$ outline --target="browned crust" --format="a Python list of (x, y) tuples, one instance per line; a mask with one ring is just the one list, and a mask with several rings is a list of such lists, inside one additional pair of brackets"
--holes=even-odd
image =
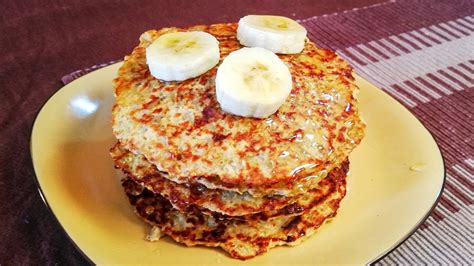
[[(193, 206), (200, 206), (202, 212), (209, 212), (211, 211), (201, 206), (213, 206), (215, 210), (229, 216), (238, 216), (242, 219), (267, 219), (271, 217), (285, 215), (297, 215), (302, 213), (311, 208), (328, 195), (334, 191), (338, 177), (347, 175), (349, 162), (346, 159), (340, 166), (335, 168), (313, 188), (307, 188), (305, 191), (304, 200), (298, 200), (302, 196), (295, 195), (291, 197), (287, 197), (272, 195), (262, 197), (257, 199), (253, 197), (240, 204), (229, 204), (229, 202), (222, 198), (222, 193), (227, 193), (219, 189), (209, 189), (198, 183), (187, 183), (179, 184), (168, 179), (142, 156), (133, 154), (122, 147), (117, 143), (110, 151), (116, 167), (120, 169), (132, 180), (143, 185), (149, 190), (164, 197), (170, 201), (174, 208), (184, 211)], [(143, 174), (135, 173), (130, 164), (128, 159), (134, 156), (139, 156), (144, 163), (142, 167)], [(259, 205), (250, 205), (258, 199)]]
[[(123, 185), (131, 204), (135, 207), (137, 215), (150, 224), (159, 227), (162, 232), (175, 240), (188, 246), (201, 245), (212, 247), (220, 247), (227, 251), (231, 257), (245, 260), (264, 253), (274, 246), (285, 245), (294, 245), (305, 239), (312, 234), (327, 220), (335, 216), (339, 207), (340, 203), (346, 192), (346, 177), (344, 173), (348, 169), (345, 165), (346, 169), (327, 177), (333, 180), (335, 185), (331, 193), (322, 198), (310, 209), (299, 215), (286, 218), (271, 218), (262, 222), (271, 223), (275, 220), (284, 219), (276, 233), (267, 234), (263, 231), (258, 231), (260, 221), (251, 220), (247, 221), (242, 221), (229, 216), (223, 216), (218, 213), (204, 214), (199, 208), (193, 207), (189, 208), (183, 213), (175, 209), (168, 200), (136, 183), (130, 179), (124, 179)], [(170, 219), (176, 213), (180, 213), (187, 217), (186, 223), (192, 224), (183, 230), (172, 226), (174, 221)], [(230, 227), (235, 228), (251, 227), (257, 230), (257, 234), (236, 233), (235, 229), (228, 233)], [(243, 253), (239, 245), (244, 245), (251, 250), (250, 254)], [(216, 224), (212, 227), (206, 226), (210, 216)]]

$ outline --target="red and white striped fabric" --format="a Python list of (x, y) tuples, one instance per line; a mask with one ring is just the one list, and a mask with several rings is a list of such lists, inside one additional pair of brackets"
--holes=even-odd
[[(443, 3), (432, 1), (405, 1), (394, 1), (342, 12), (305, 19), (300, 22), (307, 28), (309, 37), (319, 46), (328, 48), (336, 51), (353, 65), (357, 73), (394, 97), (412, 111), (432, 133), (442, 150), (446, 165), (447, 178), (444, 192), (436, 208), (422, 226), (412, 236), (396, 249), (376, 263), (382, 265), (401, 264), (405, 265), (422, 264), (474, 264), (473, 230), (474, 146), (473, 141), (474, 125), (472, 115), (474, 108), (474, 1), (447, 1)], [(109, 64), (101, 64), (87, 69), (76, 71), (61, 78), (65, 84), (91, 71)]]

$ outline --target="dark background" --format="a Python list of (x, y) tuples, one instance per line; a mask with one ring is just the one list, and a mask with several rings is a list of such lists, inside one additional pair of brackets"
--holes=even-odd
[(89, 263), (74, 246), (43, 202), (38, 192), (29, 153), (29, 143), (31, 128), (36, 114), (46, 99), (61, 87), (60, 78), (64, 75), (79, 69), (121, 58), (132, 50), (137, 43), (139, 35), (146, 30), (168, 26), (182, 26), (223, 22), (236, 22), (241, 17), (248, 14), (266, 14), (283, 15), (298, 19), (376, 4), (384, 0), (333, 1), (329, 0), (317, 1), (177, 1), (28, 1), (4, 0), (0, 2), (0, 222), (0, 264), (30, 264), (38, 265), (61, 264), (70, 265)]

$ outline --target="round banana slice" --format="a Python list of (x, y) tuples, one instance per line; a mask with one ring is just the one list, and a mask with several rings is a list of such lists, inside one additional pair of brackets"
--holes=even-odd
[(218, 68), (215, 81), (216, 85), (216, 92), (217, 100), (224, 111), (233, 114), (246, 117), (265, 118), (276, 112), (280, 106), (284, 103), (292, 88), (292, 80), (290, 71), (283, 61), (275, 54), (263, 48), (256, 47), (254, 48), (243, 48), (229, 54)]
[(195, 31), (197, 32), (177, 32), (164, 34), (155, 40), (151, 45), (146, 48), (146, 59), (150, 72), (155, 78), (167, 81), (180, 81), (199, 76), (215, 66), (219, 61), (220, 54), (218, 42), (216, 38), (210, 34), (203, 32)]
[(265, 48), (275, 53), (286, 54), (292, 54), (301, 52), (304, 47), (307, 32), (306, 29), (295, 21), (289, 18), (280, 16), (256, 15), (248, 15), (239, 20), (237, 32), (237, 37), (242, 45), (252, 47), (260, 47)]

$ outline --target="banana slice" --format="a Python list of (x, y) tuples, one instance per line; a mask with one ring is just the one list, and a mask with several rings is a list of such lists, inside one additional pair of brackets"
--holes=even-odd
[(195, 31), (197, 32), (182, 32), (168, 33), (161, 36), (146, 48), (146, 61), (149, 67), (150, 72), (155, 78), (167, 81), (180, 81), (199, 76), (215, 66), (219, 61), (220, 54), (218, 42), (216, 38), (210, 34), (203, 32)]
[(277, 55), (263, 48), (256, 47), (254, 48), (243, 48), (229, 54), (218, 68), (215, 81), (216, 85), (216, 92), (217, 100), (225, 112), (246, 117), (265, 118), (276, 112), (280, 106), (284, 103), (290, 92), (292, 87), (292, 79), (290, 71), (283, 61), (281, 61)]
[(305, 28), (290, 18), (279, 16), (255, 15), (249, 15), (240, 19), (239, 22), (237, 32), (237, 37), (241, 44), (245, 46), (256, 47), (263, 47), (275, 53), (288, 54), (300, 53), (304, 47), (307, 32)]

